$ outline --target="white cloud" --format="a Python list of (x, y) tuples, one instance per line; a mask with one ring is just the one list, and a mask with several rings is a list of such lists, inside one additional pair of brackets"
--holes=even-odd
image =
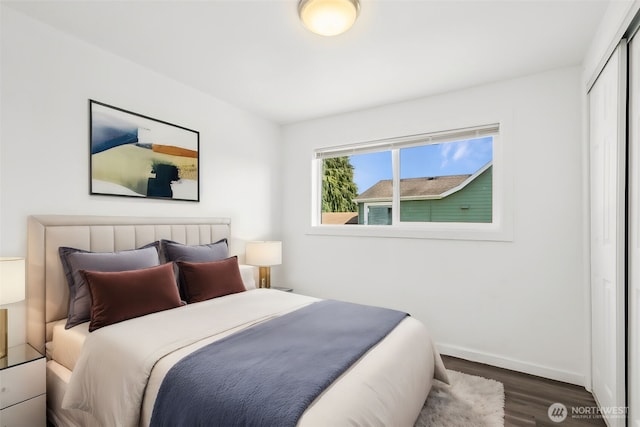
[(453, 156), (453, 161), (458, 161), (469, 155), (471, 151), (469, 149), (469, 145), (468, 141), (464, 141), (460, 143), (459, 143)]
[(441, 154), (442, 158), (441, 167), (442, 169), (446, 167), (448, 165), (449, 159), (449, 153), (451, 150), (453, 144), (441, 144)]

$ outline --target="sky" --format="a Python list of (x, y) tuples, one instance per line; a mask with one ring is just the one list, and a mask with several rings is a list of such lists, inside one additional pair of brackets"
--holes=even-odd
[[(409, 178), (443, 176), (463, 174), (472, 174), (493, 159), (493, 137), (488, 137), (465, 140), (439, 144), (425, 145), (417, 147), (406, 148), (400, 149), (400, 179)], [(362, 193), (379, 181), (385, 179), (392, 179), (392, 170), (391, 151), (387, 151), (349, 156), (351, 163), (354, 167), (354, 180), (358, 188), (358, 192)]]

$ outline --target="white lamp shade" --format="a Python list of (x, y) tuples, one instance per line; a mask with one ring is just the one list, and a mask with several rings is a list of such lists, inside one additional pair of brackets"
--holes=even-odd
[(325, 36), (332, 36), (340, 34), (348, 30), (354, 24), (359, 12), (359, 0), (301, 0), (298, 7), (299, 15), (302, 21), (309, 30), (317, 34)]
[(253, 241), (246, 244), (246, 263), (250, 265), (261, 266), (267, 266), (280, 265), (282, 262), (282, 242), (278, 241)]
[(7, 257), (0, 257), (0, 305), (10, 304), (21, 301), (25, 299), (25, 261), (23, 258)]

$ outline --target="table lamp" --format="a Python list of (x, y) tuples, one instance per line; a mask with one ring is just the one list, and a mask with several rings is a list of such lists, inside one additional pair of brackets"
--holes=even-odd
[[(0, 306), (17, 302), (24, 300), (25, 296), (25, 261), (23, 258), (9, 257), (0, 257)], [(4, 308), (0, 308), (0, 358), (7, 356), (8, 342), (8, 309)]]
[(270, 266), (279, 265), (282, 263), (282, 242), (278, 241), (253, 241), (246, 244), (246, 263), (250, 265), (259, 266), (259, 277), (258, 288), (270, 288)]

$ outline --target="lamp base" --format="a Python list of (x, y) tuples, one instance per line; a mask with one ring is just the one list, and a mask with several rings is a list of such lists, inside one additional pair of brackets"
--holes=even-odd
[(261, 288), (270, 288), (270, 267), (268, 266), (262, 267), (264, 266), (260, 266), (259, 269), (259, 280), (258, 287)]
[(8, 309), (0, 309), (0, 358), (6, 357), (8, 348)]

